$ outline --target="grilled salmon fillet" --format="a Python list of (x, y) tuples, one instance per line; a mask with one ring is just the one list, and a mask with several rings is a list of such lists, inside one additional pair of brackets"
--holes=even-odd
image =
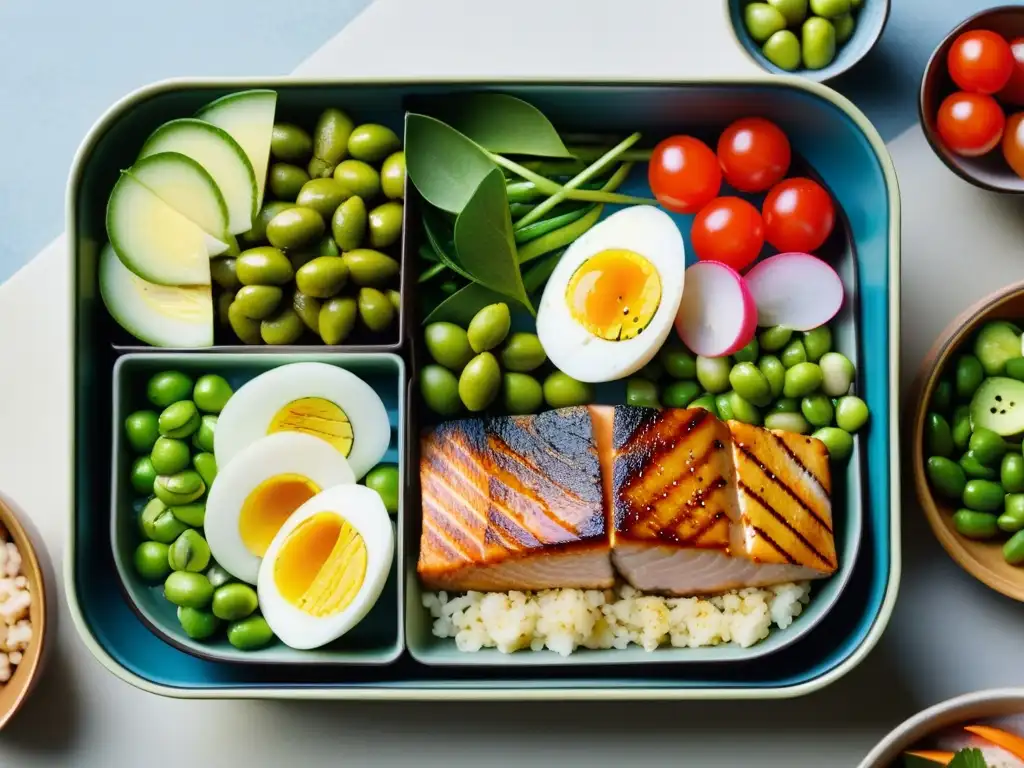
[(598, 459), (591, 419), (586, 407), (573, 407), (527, 416), (470, 419), (448, 422), (426, 432), (421, 439), (420, 476), (423, 515), (418, 573), (426, 588), (459, 591), (538, 590), (548, 588), (609, 588), (614, 583)]

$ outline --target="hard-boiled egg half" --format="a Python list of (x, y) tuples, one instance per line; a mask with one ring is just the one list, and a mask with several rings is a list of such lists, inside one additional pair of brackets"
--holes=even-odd
[(265, 436), (281, 432), (304, 433), (318, 438), (334, 447), (347, 461), (358, 480), (382, 459), (390, 443), (391, 429), (387, 411), (380, 398), (368, 384), (350, 371), (325, 363), (302, 362), (279, 366), (256, 377), (241, 387), (229, 401), (220, 415), (214, 439), (214, 452), (219, 467), (227, 467), (243, 449)]
[(251, 584), (256, 584), (261, 560), (279, 531), (294, 512), (324, 489), (355, 483), (356, 478), (347, 460), (330, 442), (300, 432), (281, 432), (264, 437), (243, 449), (228, 463), (222, 465), (207, 497), (204, 528), (211, 553), (218, 563), (235, 577)]
[(606, 382), (629, 376), (650, 362), (669, 335), (682, 297), (685, 271), (685, 249), (681, 233), (671, 217), (656, 207), (636, 206), (616, 212), (581, 236), (564, 253), (546, 285), (537, 314), (537, 334), (552, 364), (568, 375), (583, 382)]
[(364, 618), (380, 596), (391, 568), (395, 547), (393, 528), (384, 504), (376, 491), (359, 485), (339, 485), (315, 496), (298, 508), (279, 530), (266, 552), (259, 569), (257, 588), (261, 612), (276, 636), (288, 646), (298, 649), (316, 648), (340, 637)]

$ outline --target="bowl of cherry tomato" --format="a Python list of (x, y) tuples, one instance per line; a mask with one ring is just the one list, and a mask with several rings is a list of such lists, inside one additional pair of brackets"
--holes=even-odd
[(1024, 6), (1005, 6), (984, 11), (969, 18), (952, 30), (934, 51), (926, 67), (920, 90), (919, 104), (920, 118), (926, 136), (933, 149), (948, 167), (970, 183), (990, 191), (1024, 193)]

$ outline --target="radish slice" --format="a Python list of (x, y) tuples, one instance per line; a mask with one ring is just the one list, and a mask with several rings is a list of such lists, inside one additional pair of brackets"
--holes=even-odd
[(833, 318), (842, 306), (844, 294), (842, 281), (834, 269), (817, 257), (804, 253), (791, 252), (774, 255), (756, 264), (744, 278), (756, 304), (759, 324), (764, 327), (784, 326), (797, 331), (806, 331), (823, 325)]
[(675, 322), (677, 332), (688, 348), (700, 356), (715, 357), (730, 355), (747, 345), (754, 336), (757, 326), (757, 310), (752, 296), (742, 277), (732, 268), (720, 262), (702, 260), (686, 269), (683, 298)]

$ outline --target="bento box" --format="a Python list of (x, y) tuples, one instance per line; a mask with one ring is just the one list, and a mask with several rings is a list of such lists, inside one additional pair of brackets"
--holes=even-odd
[[(71, 351), (74, 374), (74, 499), (65, 574), (72, 613), (83, 641), (111, 672), (141, 688), (169, 696), (202, 698), (473, 699), (557, 698), (569, 699), (724, 698), (768, 698), (800, 695), (828, 684), (856, 665), (877, 641), (891, 612), (899, 581), (899, 457), (889, 446), (898, 445), (896, 410), (899, 348), (899, 200), (894, 171), (881, 139), (859, 111), (834, 91), (802, 79), (785, 76), (747, 81), (709, 79), (698, 82), (472, 82), (468, 81), (398, 82), (274, 79), (263, 80), (171, 81), (140, 90), (113, 107), (91, 132), (79, 151), (68, 187), (69, 261), (74, 339)], [(843, 446), (844, 460), (831, 462), (832, 519), (827, 527), (834, 566), (829, 578), (812, 581), (809, 596), (801, 591), (794, 619), (783, 621), (763, 639), (746, 647), (729, 641), (728, 633), (714, 643), (664, 643), (648, 650), (634, 641), (627, 647), (612, 641), (561, 653), (548, 641), (507, 654), (495, 647), (469, 648), (438, 631), (437, 611), (460, 590), (425, 589), (418, 563), (426, 537), (424, 522), (428, 504), (421, 480), (424, 455), (449, 439), (459, 441), (474, 430), (516, 429), (546, 417), (552, 424), (545, 429), (560, 431), (585, 408), (597, 415), (600, 405), (612, 406), (616, 419), (648, 404), (637, 393), (659, 390), (649, 382), (668, 381), (661, 372), (639, 384), (599, 384), (587, 402), (543, 392), (548, 409), (534, 418), (537, 406), (505, 416), (487, 416), (495, 397), (472, 406), (473, 393), (459, 389), (452, 414), (459, 410), (460, 422), (451, 422), (423, 379), (440, 376), (437, 351), (423, 340), (425, 315), (465, 328), (474, 315), (449, 299), (475, 284), (431, 230), (428, 210), (439, 199), (423, 192), (421, 165), (402, 159), (402, 172), (408, 167), (409, 178), (398, 182), (388, 169), (392, 153), (415, 142), (435, 104), (456, 105), (452, 121), (458, 121), (459, 100), (469, 94), (494, 94), (528, 113), (527, 121), (544, 114), (562, 132), (601, 147), (633, 132), (649, 137), (645, 146), (674, 134), (691, 134), (712, 144), (724, 125), (754, 114), (780, 127), (792, 145), (792, 175), (830, 193), (836, 204), (835, 224), (818, 254), (835, 267), (830, 272), (842, 285), (842, 308), (831, 320), (826, 349), (840, 349), (846, 365), (856, 369), (855, 397), (870, 413), (870, 423)], [(205, 299), (224, 322), (200, 342), (189, 343), (193, 329), (152, 347), (132, 337), (169, 335), (174, 328), (126, 317), (110, 300), (108, 231), (127, 239), (136, 235), (117, 229), (144, 215), (162, 223), (173, 219), (144, 191), (126, 197), (121, 207), (133, 214), (111, 213), (112, 190), (126, 176), (135, 182), (140, 149), (162, 141), (174, 151), (190, 152), (197, 139), (167, 138), (164, 126), (176, 123), (191, 131), (188, 118), (209, 115), (239, 92), (276, 95), (276, 123), (311, 126), (314, 137), (331, 128), (325, 108), (342, 108), (361, 125), (371, 125), (388, 148), (365, 161), (378, 169), (379, 179), (390, 184), (387, 201), (371, 211), (369, 228), (340, 250), (344, 256), (359, 250), (362, 256), (350, 260), (345, 272), (358, 288), (358, 297), (345, 294), (315, 302), (322, 324), (326, 305), (337, 302), (332, 321), (351, 311), (343, 334), (308, 322), (300, 303), (266, 311), (265, 320), (241, 315), (237, 295), (231, 296), (239, 285), (269, 289), (247, 292), (247, 299), (271, 301), (277, 307), (283, 295), (318, 295), (307, 265), (322, 259), (340, 259), (337, 239), (351, 239), (339, 204), (327, 225), (317, 221), (302, 262), (283, 267), (275, 262), (275, 240), (266, 248), (237, 226), (239, 254), (228, 242), (213, 256), (230, 253), (233, 282), (211, 281), (223, 287), (205, 288)], [(227, 442), (235, 432), (248, 434), (251, 445), (239, 447), (238, 457), (273, 439), (274, 408), (287, 406), (287, 391), (300, 398), (303, 384), (319, 377), (349, 377), (377, 396), (349, 401), (346, 451), (354, 451), (371, 431), (363, 412), (381, 408), (380, 447), (370, 464), (387, 465), (398, 478), (397, 488), (388, 491), (390, 524), (380, 526), (379, 539), (366, 535), (365, 581), (376, 580), (371, 604), (357, 612), (356, 627), (338, 639), (298, 649), (307, 639), (287, 640), (288, 589), (282, 580), (286, 562), (294, 569), (298, 560), (286, 552), (297, 533), (330, 511), (324, 508), (293, 524), (291, 519), (261, 545), (262, 562), (238, 543), (238, 565), (227, 568), (228, 544), (214, 545), (209, 517), (204, 525), (204, 509), (214, 507), (214, 488), (223, 500), (235, 486), (255, 494), (257, 459), (221, 465), (220, 440)], [(533, 209), (554, 210), (562, 227), (586, 220), (591, 236), (631, 209), (662, 210), (647, 204), (652, 191), (646, 167), (651, 150), (623, 154), (618, 190), (606, 197), (599, 178), (597, 183), (551, 181), (511, 159), (502, 174), (488, 174), (512, 190), (511, 176), (520, 172), (533, 187), (517, 215), (542, 225), (532, 242), (543, 241), (555, 225)], [(227, 415), (234, 401), (261, 402), (254, 394), (260, 380), (285, 379), (290, 369), (292, 382), (280, 387), (264, 426), (258, 417)], [(137, 428), (126, 429), (126, 421), (152, 407), (176, 409), (174, 423), (163, 424), (143, 448)], [(698, 393), (715, 405), (693, 406), (695, 413), (712, 412), (735, 432), (745, 421), (731, 409), (744, 401), (731, 389), (722, 404), (707, 386)], [(260, 590), (259, 610), (238, 609), (225, 598), (215, 620), (207, 611), (210, 590), (234, 584), (233, 597), (244, 603), (250, 590), (243, 582), (258, 585)], [(294, 169), (272, 169), (266, 189), (252, 187), (253, 200), (278, 196), (297, 179), (311, 181), (299, 162)], [(669, 221), (690, 266), (697, 262), (691, 237), (692, 213), (680, 209), (658, 215)], [(170, 373), (186, 377), (189, 388), (173, 402), (154, 389), (154, 378)], [(192, 384), (209, 376), (234, 391), (230, 399), (210, 405), (210, 393), (190, 395)], [(524, 236), (521, 241), (548, 259), (552, 266), (542, 280), (558, 280), (557, 261), (584, 238), (543, 251)], [(539, 203), (546, 186), (566, 194), (578, 186), (583, 205), (559, 209), (557, 200)], [(170, 171), (150, 168), (146, 188), (193, 172), (182, 163)], [(786, 451), (800, 467), (797, 453), (827, 445), (828, 435), (789, 443)], [(513, 305), (512, 319), (497, 342), (472, 342), (486, 350), (519, 332), (522, 317)], [(720, 605), (694, 597), (695, 603), (663, 601), (664, 609), (722, 610)], [(279, 215), (290, 210), (284, 205), (261, 225), (277, 237), (288, 238)], [(329, 478), (301, 498), (298, 516), (340, 477)], [(193, 578), (222, 564), (229, 570), (222, 582)], [(778, 413), (790, 414), (774, 423), (793, 423), (794, 416), (808, 433), (810, 424), (799, 414), (780, 406)], [(155, 239), (130, 246), (137, 253), (159, 251), (165, 245)], [(835, 423), (836, 395), (829, 404), (821, 394), (819, 405), (829, 413), (822, 425)], [(494, 123), (486, 110), (477, 112), (475, 128), (486, 132)], [(246, 524), (240, 516), (228, 538), (240, 536), (248, 547)], [(180, 267), (184, 288), (170, 288), (192, 302), (186, 267)], [(217, 454), (217, 468), (207, 477), (198, 461)], [(610, 600), (611, 587), (589, 590), (587, 599)], [(264, 280), (238, 280), (233, 272), (244, 268), (251, 274), (271, 275)], [(318, 404), (308, 405), (301, 418), (323, 418)], [(170, 486), (167, 471), (186, 477), (189, 484)], [(401, 212), (400, 235), (384, 220)], [(263, 599), (266, 584), (275, 592), (276, 609)], [(335, 500), (343, 506), (360, 498), (348, 491)], [(302, 271), (306, 282), (290, 289), (285, 284)], [(300, 578), (304, 589), (320, 583), (308, 573)], [(151, 466), (158, 456), (152, 440), (164, 440), (157, 469)], [(656, 290), (673, 292), (673, 282), (666, 277)], [(191, 241), (197, 248), (210, 241), (200, 232)], [(176, 192), (173, 186), (161, 187), (163, 202)], [(239, 209), (221, 205), (225, 222)], [(756, 369), (763, 362), (756, 352), (746, 364)], [(510, 371), (529, 371), (503, 357)], [(263, 616), (269, 620), (279, 638), (264, 627)], [(798, 501), (813, 518), (816, 514), (806, 501)], [(151, 267), (133, 265), (136, 277)], [(142, 333), (125, 329), (150, 323)], [(259, 252), (243, 261), (246, 247)], [(683, 277), (680, 269), (677, 292), (683, 293)], [(216, 563), (209, 567), (211, 546), (216, 553)], [(251, 578), (230, 578), (251, 569)], [(771, 592), (750, 598), (771, 601)], [(796, 537), (812, 551), (818, 550), (804, 538)], [(268, 642), (245, 639), (266, 634)], [(317, 432), (307, 421), (300, 431)], [(382, 504), (380, 508), (379, 521), (388, 519)], [(118, 241), (118, 255), (130, 247)], [(746, 359), (737, 347), (736, 364)], [(296, 440), (292, 452), (306, 449)], [(194, 530), (204, 531), (210, 546)], [(255, 650), (240, 650), (249, 641)], [(370, 466), (356, 473), (358, 481)], [(427, 308), (430, 292), (437, 296)], [(698, 278), (687, 277), (690, 287)]]

